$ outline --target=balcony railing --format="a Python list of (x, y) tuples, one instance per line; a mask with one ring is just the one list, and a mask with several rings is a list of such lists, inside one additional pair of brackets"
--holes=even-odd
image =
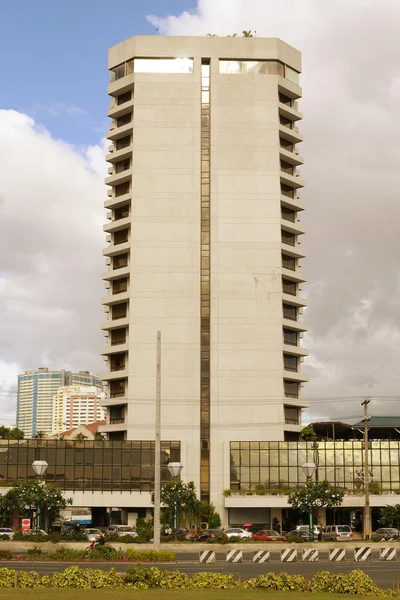
[(110, 423), (111, 425), (116, 424), (121, 424), (125, 422), (124, 416), (119, 418), (110, 418)]
[(121, 390), (115, 391), (110, 391), (110, 398), (124, 397), (125, 395), (125, 389)]

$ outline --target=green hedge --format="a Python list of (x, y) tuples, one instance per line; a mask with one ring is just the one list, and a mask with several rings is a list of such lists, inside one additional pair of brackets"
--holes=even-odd
[(132, 561), (143, 562), (175, 562), (175, 553), (167, 551), (138, 550), (128, 549), (127, 554), (128, 558)]
[(112, 589), (125, 588), (144, 589), (151, 588), (174, 589), (241, 589), (245, 590), (254, 589), (273, 591), (326, 592), (353, 595), (359, 594), (364, 596), (383, 597), (399, 597), (394, 591), (379, 589), (368, 575), (359, 570), (354, 570), (349, 574), (331, 573), (323, 571), (314, 575), (310, 581), (305, 577), (298, 575), (290, 575), (283, 573), (276, 574), (271, 572), (247, 580), (242, 583), (234, 579), (233, 575), (206, 572), (194, 574), (191, 578), (179, 571), (162, 570), (154, 567), (148, 569), (139, 564), (129, 567), (126, 573), (118, 573), (112, 568), (108, 572), (98, 569), (82, 569), (77, 566), (68, 567), (64, 572), (41, 576), (35, 572), (27, 572), (6, 568), (0, 568), (0, 588), (80, 588), (84, 589), (95, 588), (108, 588)]

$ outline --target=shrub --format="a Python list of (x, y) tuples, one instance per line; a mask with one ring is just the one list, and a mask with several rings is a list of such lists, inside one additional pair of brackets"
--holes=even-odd
[(13, 556), (10, 550), (0, 549), (0, 560), (10, 560), (14, 557)]
[(216, 573), (202, 572), (194, 575), (191, 579), (191, 587), (198, 589), (234, 589), (238, 587), (238, 583), (234, 579), (234, 575), (228, 575)]
[(272, 591), (306, 591), (306, 581), (305, 577), (298, 575), (289, 575), (285, 573), (281, 573), (277, 574), (270, 572), (269, 573), (252, 578), (243, 582), (242, 587), (245, 589), (264, 589)]
[(64, 572), (60, 573), (54, 573), (51, 579), (51, 587), (60, 588), (78, 588), (89, 589), (89, 581), (84, 571), (77, 566), (72, 566), (67, 568)]
[(63, 542), (86, 542), (87, 540), (86, 535), (83, 533), (79, 532), (69, 533), (65, 535), (60, 536), (58, 533), (54, 532), (48, 535), (51, 536), (52, 541), (60, 541), (60, 537)]
[(84, 559), (86, 555), (84, 550), (74, 549), (63, 546), (58, 546), (54, 551), (50, 551), (47, 555), (47, 558), (53, 560), (80, 560)]
[(14, 569), (4, 568), (0, 568), (0, 588), (10, 588), (14, 587), (15, 581), (16, 572)]
[(152, 567), (150, 570), (151, 576), (151, 580), (149, 586), (153, 588), (174, 589), (187, 589), (192, 587), (190, 578), (186, 574), (179, 571), (174, 571), (162, 570)]
[(100, 569), (85, 569), (84, 573), (88, 581), (89, 587), (96, 589), (101, 588), (110, 588), (115, 589), (123, 587), (123, 579), (122, 575), (118, 574), (114, 568), (111, 568), (108, 572)]
[(28, 556), (33, 557), (38, 557), (42, 555), (42, 549), (37, 546), (32, 547), (34, 548), (29, 548), (27, 552)]
[(123, 577), (124, 584), (128, 587), (132, 587), (138, 589), (146, 589), (151, 587), (151, 583), (153, 575), (151, 571), (145, 568), (140, 564), (129, 567)]
[(19, 571), (17, 574), (17, 588), (33, 588), (42, 587), (41, 578), (38, 573), (33, 571), (29, 572)]
[(293, 543), (304, 543), (305, 541), (305, 539), (301, 536), (289, 536), (287, 539), (288, 542)]
[(124, 554), (122, 550), (118, 550), (111, 546), (105, 546), (107, 545), (100, 546), (100, 545), (89, 551), (84, 555), (92, 559), (111, 560), (121, 560)]
[(129, 560), (141, 562), (175, 562), (175, 553), (166, 551), (139, 550), (129, 549), (128, 548), (127, 553)]
[(314, 592), (329, 592), (341, 594), (349, 594), (378, 595), (379, 590), (371, 578), (366, 574), (360, 570), (356, 569), (349, 574), (338, 574), (325, 571), (320, 572), (314, 575), (310, 582), (310, 590)]
[(9, 541), (10, 541), (10, 537), (8, 535), (4, 534), (0, 535), (0, 540)]

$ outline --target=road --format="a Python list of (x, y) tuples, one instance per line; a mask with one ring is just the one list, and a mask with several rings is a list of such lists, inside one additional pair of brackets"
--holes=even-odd
[[(235, 575), (243, 580), (252, 577), (269, 572), (286, 572), (290, 574), (297, 574), (306, 575), (310, 578), (316, 573), (323, 570), (334, 572), (348, 573), (357, 568), (361, 569), (369, 575), (379, 587), (392, 588), (393, 581), (397, 582), (400, 578), (400, 568), (396, 562), (380, 562), (376, 561), (357, 563), (351, 561), (336, 563), (330, 563), (325, 560), (321, 560), (317, 563), (288, 563), (272, 562), (265, 564), (246, 562), (235, 564), (217, 560), (215, 564), (200, 564), (191, 560), (186, 553), (184, 557), (185, 562), (169, 563), (152, 563), (151, 566), (184, 572), (190, 576), (201, 571), (209, 571)], [(109, 562), (76, 562), (14, 561), (1, 561), (1, 567), (7, 567), (19, 570), (30, 571), (34, 570), (42, 575), (62, 571), (73, 564), (85, 568), (95, 568), (107, 570), (113, 567), (120, 572), (124, 572), (134, 563), (118, 562), (113, 563)], [(198, 561), (197, 553), (194, 559)]]

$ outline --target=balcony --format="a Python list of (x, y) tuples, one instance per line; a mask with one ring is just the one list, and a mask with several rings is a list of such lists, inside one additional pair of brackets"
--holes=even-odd
[(299, 222), (299, 219), (295, 218), (297, 219), (293, 222), (286, 219), (282, 218), (281, 221), (281, 226), (283, 231), (297, 235), (302, 235), (305, 233), (305, 229), (303, 228)]
[(130, 318), (127, 317), (123, 318), (111, 319), (101, 324), (101, 329), (106, 331), (115, 329), (127, 327), (129, 324), (129, 319)]
[(129, 299), (129, 292), (126, 291), (121, 293), (111, 294), (102, 298), (101, 303), (104, 305), (109, 305), (109, 306), (120, 302), (124, 300), (128, 301)]
[(119, 117), (123, 116), (128, 113), (133, 111), (134, 104), (134, 100), (132, 96), (130, 100), (122, 104), (118, 105), (116, 104), (111, 107), (110, 108), (107, 112), (107, 116), (111, 118), (117, 119)]
[(125, 341), (124, 343), (117, 344), (111, 345), (111, 344), (101, 349), (100, 354), (104, 356), (112, 355), (113, 354), (123, 352), (127, 352), (128, 350), (128, 345)]
[(118, 173), (115, 173), (111, 175), (105, 179), (105, 184), (108, 185), (117, 185), (131, 180), (132, 176), (132, 169), (130, 168), (125, 170)]
[(302, 88), (297, 84), (284, 77), (280, 76), (278, 78), (278, 91), (283, 94), (293, 99), (299, 99), (302, 95)]
[(304, 164), (304, 160), (300, 155), (295, 152), (291, 151), (286, 148), (282, 146), (281, 145), (279, 150), (280, 154), (280, 159), (285, 161), (293, 165), (294, 166), (298, 166)]
[(132, 133), (133, 125), (133, 121), (130, 121), (129, 123), (122, 125), (119, 127), (115, 126), (115, 128), (109, 131), (106, 135), (106, 139), (113, 141), (117, 140), (126, 136), (127, 134)]
[(282, 267), (282, 276), (287, 280), (289, 280), (298, 283), (302, 283), (306, 282), (306, 278), (297, 270), (293, 270)]
[(282, 252), (288, 255), (292, 256), (296, 258), (304, 258), (305, 254), (300, 250), (299, 245), (294, 246), (290, 244), (284, 243), (282, 240), (281, 247)]
[(298, 127), (295, 127), (292, 129), (280, 123), (279, 128), (279, 136), (293, 143), (299, 143), (303, 141), (303, 137), (300, 133)]
[(130, 247), (130, 241), (128, 241), (128, 242), (116, 244), (111, 244), (106, 248), (104, 248), (102, 252), (104, 257), (105, 256), (116, 256), (120, 254), (124, 254), (125, 252), (129, 251)]
[(303, 307), (307, 306), (307, 302), (305, 299), (298, 296), (294, 296), (289, 294), (283, 293), (282, 294), (282, 300), (284, 303), (291, 304), (294, 306), (299, 307)]
[(297, 108), (288, 105), (281, 102), (279, 102), (278, 105), (279, 111), (279, 115), (291, 120), (292, 121), (297, 121), (302, 119), (303, 117), (302, 113), (297, 110)]
[(125, 228), (131, 224), (131, 221), (130, 216), (117, 220), (114, 220), (107, 224), (103, 226), (103, 231), (107, 233), (111, 233)]
[(287, 329), (287, 328), (291, 328), (295, 330), (300, 333), (300, 332), (304, 332), (308, 330), (308, 328), (300, 321), (295, 321), (291, 319), (287, 319), (284, 317), (282, 321), (282, 325)]
[(123, 276), (127, 276), (130, 274), (130, 270), (129, 266), (124, 266), (126, 267), (116, 268), (118, 267), (113, 267), (104, 273), (102, 275), (102, 279), (106, 281), (110, 281), (119, 278)]
[(286, 353), (295, 355), (300, 356), (308, 356), (308, 351), (303, 348), (299, 346), (295, 346), (290, 344), (286, 344), (284, 341), (283, 347), (283, 351)]
[(104, 204), (104, 208), (109, 209), (115, 209), (120, 207), (130, 202), (132, 197), (132, 193), (130, 190), (129, 192), (120, 196), (116, 197), (110, 197), (110, 199), (105, 201)]
[[(301, 373), (302, 372), (294, 372), (291, 370), (286, 370), (284, 367), (284, 372), (283, 377), (284, 375), (285, 380), (301, 383), (305, 382), (304, 383), (309, 381), (309, 378)], [(298, 360), (300, 360), (300, 357), (298, 357)], [(300, 369), (300, 364), (299, 367)]]
[(300, 211), (304, 210), (304, 206), (300, 199), (296, 197), (291, 197), (281, 194), (280, 199), (281, 205), (291, 209), (293, 210)]
[(304, 180), (300, 179), (297, 175), (293, 175), (289, 173), (285, 173), (285, 172), (281, 170), (280, 173), (280, 183), (291, 187), (295, 189), (301, 188), (304, 187)]
[(115, 146), (111, 146), (113, 149), (113, 151), (106, 155), (106, 161), (110, 163), (114, 163), (130, 158), (132, 155), (133, 149), (133, 145), (132, 140), (130, 144), (130, 145), (126, 147), (119, 150), (116, 150)]
[[(117, 371), (108, 371), (101, 376), (102, 381), (114, 381), (119, 379), (122, 377), (128, 377), (128, 372), (126, 368), (125, 367), (121, 370)], [(118, 396), (114, 396), (112, 397), (116, 397)]]
[(108, 95), (113, 96), (117, 96), (123, 94), (123, 93), (134, 89), (135, 75), (132, 73), (108, 84)]

